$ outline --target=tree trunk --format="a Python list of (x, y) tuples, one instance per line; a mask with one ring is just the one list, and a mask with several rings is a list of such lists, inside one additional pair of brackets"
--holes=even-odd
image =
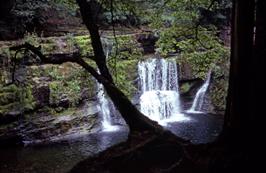
[(89, 31), (91, 37), (92, 45), (95, 57), (96, 57), (95, 61), (99, 69), (101, 74), (107, 79), (111, 82), (113, 83), (113, 80), (111, 75), (106, 64), (106, 59), (102, 45), (99, 32), (99, 29), (97, 25), (97, 14), (94, 14), (98, 12), (95, 10), (97, 3), (95, 0), (88, 0), (90, 1), (84, 0), (76, 0), (80, 8), (81, 15), (84, 23)]
[(265, 18), (266, 14), (266, 1), (264, 0), (258, 0), (257, 2), (256, 15), (256, 28), (255, 41), (254, 56), (252, 64), (253, 76), (253, 80), (252, 87), (253, 85), (252, 96), (253, 96), (252, 100), (254, 104), (253, 105), (253, 110), (255, 115), (257, 115), (253, 117), (260, 120), (262, 116), (261, 112), (264, 107), (266, 103), (261, 100), (264, 100), (266, 96), (265, 94), (266, 90), (265, 91), (266, 85), (266, 80), (265, 76), (266, 72), (266, 61), (265, 63), (266, 55), (266, 22)]
[[(266, 0), (257, 0), (256, 13), (256, 26), (255, 39), (254, 54), (252, 64), (252, 79), (253, 79), (251, 84), (252, 88), (252, 95), (251, 99), (253, 104), (252, 105), (252, 109), (253, 113), (251, 118), (250, 116), (250, 125), (248, 129), (251, 131), (250, 140), (251, 141), (250, 146), (254, 149), (251, 153), (253, 158), (258, 157), (253, 154), (260, 153), (265, 146), (262, 146), (262, 143), (253, 141), (258, 141), (259, 137), (264, 135), (265, 130), (265, 126), (264, 121), (265, 113), (264, 109), (265, 107), (266, 89), (266, 76), (265, 78), (266, 70), (266, 61), (265, 63), (266, 55), (266, 22), (265, 18), (266, 14)], [(259, 156), (260, 159), (263, 156)]]
[(252, 116), (251, 102), (251, 89), (250, 85), (252, 80), (252, 72), (250, 66), (251, 61), (252, 63), (253, 50), (254, 28), (254, 16), (255, 4), (254, 0), (235, 0), (234, 3), (232, 21), (232, 32), (231, 55), (231, 62), (229, 83), (226, 112), (225, 115), (224, 130), (224, 134), (232, 137), (230, 140), (238, 141), (240, 139), (244, 139), (249, 133), (247, 129), (249, 121)]

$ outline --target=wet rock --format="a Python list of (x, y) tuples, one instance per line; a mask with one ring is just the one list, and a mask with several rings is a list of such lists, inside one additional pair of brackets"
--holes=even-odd
[(20, 65), (20, 67), (19, 65), (15, 71), (14, 76), (14, 80), (19, 83), (24, 83), (26, 82), (26, 78), (27, 72), (26, 66), (22, 65)]
[(62, 95), (59, 101), (57, 106), (59, 107), (68, 108), (70, 106), (70, 102), (69, 98), (65, 95)]
[(80, 96), (81, 100), (86, 100), (90, 98), (88, 98), (89, 94), (89, 90), (90, 89), (86, 88), (82, 90), (80, 95), (81, 97)]
[(20, 132), (18, 132), (22, 135), (24, 143), (28, 145), (32, 144), (49, 143), (62, 140), (71, 137), (96, 132), (101, 129), (101, 125), (100, 120), (98, 117), (98, 110), (94, 101), (89, 103), (85, 103), (77, 109), (72, 109), (74, 108), (67, 109), (60, 113), (56, 115), (41, 115), (37, 112), (35, 115), (31, 115), (30, 119), (26, 121), (21, 122), (19, 126)]
[(191, 80), (195, 78), (195, 76), (193, 76), (192, 72), (192, 68), (190, 64), (186, 62), (181, 62), (179, 65), (179, 78), (181, 81), (184, 80)]
[(0, 125), (3, 124), (8, 124), (12, 122), (16, 121), (20, 118), (22, 118), (23, 114), (22, 116), (22, 111), (20, 110), (13, 110), (15, 111), (11, 111), (3, 114), (0, 113)]

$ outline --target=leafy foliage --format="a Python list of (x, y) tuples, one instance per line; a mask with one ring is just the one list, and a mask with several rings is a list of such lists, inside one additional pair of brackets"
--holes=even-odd
[(94, 84), (95, 82), (91, 78), (86, 71), (75, 65), (70, 63), (66, 63), (68, 64), (61, 65), (63, 66), (60, 68), (56, 66), (47, 66), (46, 69), (45, 75), (47, 75), (52, 78), (50, 79), (53, 81), (49, 83), (49, 87), (51, 91), (51, 95), (50, 100), (51, 103), (56, 105), (59, 100), (63, 97), (65, 97), (69, 99), (71, 106), (74, 106), (78, 104), (82, 98), (81, 97), (82, 91), (86, 88), (90, 89), (91, 93), (89, 93), (88, 97), (94, 96), (93, 95)]
[(78, 7), (76, 3), (76, 0), (53, 0), (55, 4), (58, 4), (66, 7), (71, 11), (74, 13), (74, 11), (75, 13)]
[[(122, 36), (117, 36), (116, 41), (117, 44), (111, 49), (113, 49), (109, 57), (108, 61), (108, 65), (114, 77), (116, 85), (130, 98), (132, 98), (133, 94), (137, 91), (136, 85), (134, 82), (137, 77), (137, 66), (138, 60), (142, 58), (142, 50), (133, 35), (120, 35)], [(115, 38), (111, 37), (109, 42), (113, 42), (114, 45), (115, 43)]]
[(175, 53), (181, 55), (179, 61), (185, 61), (191, 65), (193, 69), (194, 75), (196, 77), (204, 78), (208, 70), (214, 66), (219, 59), (228, 58), (229, 52), (228, 48), (224, 46), (223, 42), (219, 39), (219, 29), (211, 23), (204, 22), (205, 17), (202, 13), (202, 11), (217, 11), (217, 9), (221, 7), (221, 4), (215, 1), (207, 0), (171, 0), (167, 1), (159, 1), (154, 6), (162, 6), (163, 8), (151, 11), (150, 19), (151, 23), (150, 26), (154, 28), (155, 32), (159, 35), (159, 39), (157, 43), (157, 51), (164, 56)]

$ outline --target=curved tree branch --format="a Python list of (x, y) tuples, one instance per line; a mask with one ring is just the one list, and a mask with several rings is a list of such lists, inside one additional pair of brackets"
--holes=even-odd
[(40, 58), (41, 63), (46, 64), (62, 64), (68, 62), (70, 62), (78, 64), (84, 68), (94, 77), (100, 82), (102, 83), (103, 82), (101, 81), (105, 79), (92, 67), (84, 61), (79, 53), (67, 54), (54, 54), (51, 56), (45, 56), (41, 51), (40, 47), (36, 47), (28, 43), (27, 43), (20, 45), (11, 47), (10, 50), (17, 51), (17, 52), (22, 50), (25, 49), (30, 51), (36, 55)]

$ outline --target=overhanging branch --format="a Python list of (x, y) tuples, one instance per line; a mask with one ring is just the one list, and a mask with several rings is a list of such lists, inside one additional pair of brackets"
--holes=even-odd
[(62, 64), (68, 62), (70, 62), (78, 64), (81, 66), (93, 76), (98, 82), (103, 83), (107, 82), (105, 78), (98, 73), (95, 69), (82, 59), (80, 54), (79, 53), (67, 54), (55, 54), (51, 56), (45, 56), (41, 51), (40, 47), (36, 47), (28, 43), (27, 43), (20, 45), (11, 47), (10, 50), (17, 51), (17, 52), (22, 50), (25, 49), (30, 51), (36, 55), (40, 58), (41, 63), (46, 64)]

